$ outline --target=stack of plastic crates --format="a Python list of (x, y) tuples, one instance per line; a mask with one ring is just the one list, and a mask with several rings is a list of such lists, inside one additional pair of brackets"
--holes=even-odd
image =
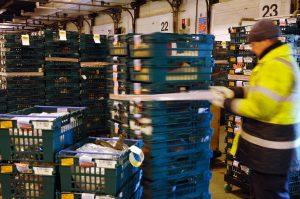
[[(256, 56), (251, 51), (251, 47), (247, 43), (250, 26), (243, 26), (241, 27), (233, 27), (229, 28), (229, 30), (231, 41), (229, 47), (229, 56), (228, 85), (226, 86), (233, 87), (239, 87), (246, 86), (248, 82), (249, 76), (252, 70), (256, 64)], [(231, 191), (233, 185), (241, 188), (247, 191), (249, 190), (249, 168), (244, 165), (240, 164), (230, 153), (230, 152), (235, 134), (240, 130), (241, 126), (241, 117), (231, 114), (227, 114), (225, 119), (226, 129), (227, 133), (225, 139), (226, 146), (225, 151), (226, 155), (225, 158), (225, 162), (227, 167), (227, 171), (224, 178), (227, 184), (224, 187), (226, 191)]]
[[(154, 101), (148, 102), (130, 102), (129, 106), (130, 130), (137, 136), (141, 137), (144, 142), (143, 150), (145, 154), (145, 160), (143, 166), (144, 175), (143, 180), (143, 185), (144, 189), (143, 198), (199, 198), (206, 199), (211, 197), (209, 190), (209, 185), (211, 174), (209, 169), (210, 159), (212, 155), (210, 148), (210, 140), (212, 133), (210, 126), (212, 115), (210, 111), (210, 103), (207, 101), (166, 101), (164, 102)], [(211, 58), (214, 38), (212, 35), (187, 35), (154, 33), (147, 35), (136, 35), (129, 37), (130, 55), (131, 59), (128, 63), (130, 71), (130, 90), (131, 94), (147, 94), (170, 93), (193, 90), (207, 89), (210, 83), (212, 70), (215, 61)]]
[(99, 134), (106, 135), (108, 130), (107, 121), (109, 118), (109, 113), (107, 105), (108, 96), (107, 79), (107, 72), (108, 64), (107, 59), (109, 51), (108, 50), (108, 44), (107, 37), (103, 35), (93, 34), (95, 35), (81, 34), (80, 37), (80, 62), (81, 68), (80, 73), (81, 93), (80, 97), (82, 106), (88, 107), (87, 120), (87, 127), (90, 135), (95, 135), (99, 136)]
[[(0, 49), (1, 57), (0, 72), (0, 85), (5, 95), (1, 96), (2, 102), (6, 97), (6, 110), (9, 112), (26, 108), (36, 105), (43, 105), (45, 96), (44, 88), (45, 88), (42, 69), (44, 62), (43, 54), (44, 50), (43, 41), (42, 37), (33, 35), (26, 35), (15, 34), (11, 35), (2, 35), (0, 41), (1, 48)], [(26, 36), (26, 43), (23, 43)]]
[(100, 62), (98, 65), (96, 61), (95, 63), (89, 62), (81, 62), (81, 95), (80, 93), (82, 107), (83, 106), (88, 108), (87, 113), (87, 129), (90, 134), (107, 134), (108, 126), (107, 122), (109, 118), (108, 104), (107, 103), (108, 99), (107, 82), (106, 76), (107, 65), (102, 65)]
[(60, 40), (59, 31), (49, 31), (44, 31), (45, 43), (45, 68), (46, 90), (46, 105), (67, 106), (80, 106), (80, 69), (78, 48), (79, 42), (78, 33), (74, 32), (65, 32), (66, 39)]
[(132, 166), (129, 160), (130, 151), (127, 147), (135, 146), (141, 149), (142, 145), (142, 140), (129, 140), (125, 139), (123, 143), (128, 146), (119, 153), (112, 149), (104, 151), (105, 150), (96, 150), (95, 144), (105, 141), (110, 143), (118, 139), (108, 138), (88, 137), (88, 138), (64, 150), (60, 151), (57, 157), (59, 168), (61, 187), (61, 192), (58, 196), (57, 199), (72, 198), (78, 199), (83, 198), (104, 198), (133, 199), (140, 199), (142, 188), (140, 187), (142, 175), (142, 171), (140, 168)]
[[(110, 59), (111, 65), (107, 68), (108, 80), (108, 87), (109, 93), (116, 95), (128, 94), (129, 75), (128, 62), (129, 57), (128, 44), (127, 40), (130, 34), (126, 35), (118, 35), (112, 36), (108, 38), (109, 42), (109, 47)], [(111, 136), (113, 137), (123, 133), (126, 133), (129, 138), (135, 138), (130, 136), (129, 125), (129, 102), (126, 101), (111, 100), (110, 99), (108, 103), (110, 111), (110, 120), (108, 121), (108, 125), (111, 132)]]
[(58, 170), (57, 169), (55, 156), (58, 151), (73, 144), (85, 136), (83, 126), (84, 112), (84, 108), (66, 107), (54, 107), (37, 106), (25, 109), (18, 111), (0, 115), (0, 154), (1, 158), (0, 171), (0, 180), (2, 191), (2, 198), (46, 199), (55, 198), (56, 190), (58, 184), (57, 177)]
[(228, 76), (229, 65), (228, 60), (228, 56), (229, 42), (223, 41), (215, 41), (214, 46), (213, 56), (215, 60), (215, 66), (213, 70), (212, 81), (213, 79), (214, 85), (219, 86), (227, 86), (228, 82), (227, 76)]
[(79, 45), (80, 61), (83, 62), (91, 62), (102, 61), (109, 55), (108, 46), (107, 36), (103, 35), (93, 34), (95, 35), (89, 34), (80, 34), (80, 41)]
[(7, 94), (5, 89), (0, 89), (0, 114), (6, 113), (7, 111)]

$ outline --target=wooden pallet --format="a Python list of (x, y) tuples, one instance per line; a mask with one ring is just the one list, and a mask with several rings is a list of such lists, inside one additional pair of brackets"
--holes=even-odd
[(79, 62), (79, 59), (77, 58), (69, 58), (55, 57), (45, 57), (45, 61), (54, 61), (69, 62)]

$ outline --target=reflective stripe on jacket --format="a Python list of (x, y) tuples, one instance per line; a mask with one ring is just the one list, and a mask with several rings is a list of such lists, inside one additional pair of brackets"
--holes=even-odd
[(290, 47), (286, 43), (270, 51), (261, 59), (253, 70), (249, 82), (249, 87), (244, 89), (245, 98), (231, 100), (230, 108), (232, 112), (244, 117), (242, 126), (241, 137), (238, 145), (237, 158), (242, 162), (251, 168), (261, 172), (267, 173), (280, 174), (285, 173), (290, 169), (294, 170), (299, 169), (300, 151), (299, 122), (300, 124), (300, 74), (298, 65), (292, 56)]

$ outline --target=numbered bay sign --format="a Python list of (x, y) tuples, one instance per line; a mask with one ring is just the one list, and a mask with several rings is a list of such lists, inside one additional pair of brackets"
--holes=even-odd
[(282, 1), (280, 0), (261, 0), (260, 3), (259, 10), (260, 8), (260, 17), (269, 17), (280, 16), (281, 6)]
[(168, 17), (164, 17), (162, 18), (161, 18), (160, 22), (159, 26), (160, 24), (160, 32), (173, 32), (173, 30), (171, 28), (173, 27), (171, 23), (172, 23), (172, 19), (171, 19)]

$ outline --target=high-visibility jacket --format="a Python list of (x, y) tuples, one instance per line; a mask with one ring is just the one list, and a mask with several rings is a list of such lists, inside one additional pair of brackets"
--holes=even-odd
[(298, 170), (300, 165), (300, 75), (299, 66), (292, 56), (292, 52), (290, 48), (286, 43), (269, 51), (263, 58), (259, 60), (252, 72), (249, 81), (249, 86), (242, 88), (244, 92), (242, 98), (227, 99), (225, 102), (225, 107), (234, 113), (243, 117), (242, 126), (236, 157), (240, 162), (253, 169), (264, 173), (279, 174), (284, 174), (291, 170)]

